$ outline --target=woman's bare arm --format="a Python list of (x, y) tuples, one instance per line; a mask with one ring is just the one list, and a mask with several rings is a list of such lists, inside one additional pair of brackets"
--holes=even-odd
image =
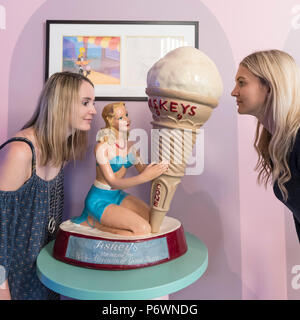
[[(14, 191), (18, 189), (30, 178), (31, 174), (31, 170), (32, 152), (30, 148), (26, 143), (22, 142), (11, 142), (0, 151), (0, 191)], [(9, 300), (11, 299), (9, 287), (7, 279), (2, 283), (0, 283), (0, 300)]]
[(31, 170), (32, 152), (30, 148), (26, 143), (17, 141), (9, 144), (3, 148), (0, 152), (0, 190), (5, 191), (13, 191), (19, 188), (30, 178), (31, 174)]

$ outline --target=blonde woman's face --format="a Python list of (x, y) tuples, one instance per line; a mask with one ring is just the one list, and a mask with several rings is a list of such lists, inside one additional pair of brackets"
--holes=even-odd
[(125, 107), (126, 106), (120, 105), (114, 109), (114, 116), (111, 123), (112, 127), (116, 129), (118, 131), (125, 132), (123, 131), (128, 131), (130, 127), (130, 120), (128, 116), (128, 113)]
[(94, 116), (97, 112), (94, 105), (95, 97), (94, 92), (94, 88), (87, 81), (83, 81), (80, 87), (79, 92), (79, 100), (77, 106), (75, 107), (76, 113), (73, 118), (71, 122), (71, 128), (76, 129), (82, 131), (87, 131), (91, 129), (91, 123)]
[(238, 108), (238, 112), (241, 114), (247, 114), (252, 115), (258, 117), (261, 113), (265, 105), (268, 94), (268, 87), (262, 84), (259, 78), (249, 71), (246, 67), (240, 66), (237, 72), (235, 80), (236, 84), (231, 94), (236, 100)]

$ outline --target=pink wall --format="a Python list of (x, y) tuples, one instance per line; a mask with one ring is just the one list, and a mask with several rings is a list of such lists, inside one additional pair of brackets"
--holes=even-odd
[[(263, 299), (299, 299), (300, 293), (291, 286), (291, 282), (295, 275), (291, 273), (292, 268), (299, 263), (300, 259), (298, 240), (294, 231), (293, 219), (287, 209), (275, 199), (271, 187), (266, 192), (263, 187), (258, 187), (256, 183), (256, 175), (253, 171), (256, 161), (256, 155), (253, 148), (249, 148), (253, 143), (253, 134), (255, 127), (255, 121), (250, 117), (240, 117), (238, 119), (239, 173), (240, 207), (242, 255), (242, 268), (243, 298), (248, 299), (256, 298)], [(225, 32), (229, 38), (236, 64), (246, 55), (253, 51), (276, 48), (288, 51), (300, 62), (298, 47), (299, 31), (288, 48), (286, 42), (291, 32), (295, 32), (292, 24), (299, 21), (293, 8), (298, 5), (297, 1), (247, 1), (239, 2), (234, 0), (229, 2), (213, 1), (203, 1), (218, 18)]]
[[(205, 127), (205, 167), (202, 175), (185, 177), (178, 190), (169, 214), (180, 219), (186, 230), (196, 235), (207, 245), (209, 252), (209, 267), (205, 274), (196, 283), (181, 291), (171, 295), (171, 299), (299, 299), (300, 291), (291, 287), (293, 275), (290, 270), (299, 263), (298, 245), (290, 215), (275, 198), (270, 187), (267, 191), (256, 185), (256, 175), (253, 170), (257, 159), (252, 147), (255, 125), (254, 119), (247, 116), (242, 117), (237, 115), (234, 101), (230, 96), (236, 70), (241, 58), (254, 50), (273, 48), (292, 50), (291, 32), (292, 8), (298, 1), (286, 0), (241, 1), (233, 0), (193, 0), (185, 1), (177, 0), (153, 1), (135, 0), (114, 0), (108, 1), (86, 0), (83, 11), (82, 1), (76, 0), (27, 0), (25, 6), (14, 0), (0, 2), (6, 10), (6, 29), (0, 29), (0, 42), (5, 45), (5, 50), (1, 50), (2, 74), (0, 85), (1, 107), (2, 115), (0, 121), (0, 141), (3, 141), (20, 127), (33, 111), (44, 77), (45, 34), (44, 25), (45, 19), (80, 20), (195, 20), (200, 22), (199, 47), (215, 61), (222, 75), (225, 89), (220, 104)], [(87, 191), (94, 176), (94, 161), (89, 150), (86, 161), (77, 163), (75, 170), (72, 163), (66, 170), (66, 203), (65, 218), (79, 214)], [(127, 104), (134, 126), (150, 130), (150, 115), (145, 112), (146, 102), (131, 102)], [(149, 186), (144, 186), (130, 191), (148, 201)], [(90, 135), (90, 147), (93, 143), (95, 133), (102, 124), (99, 116), (94, 123)], [(97, 102), (97, 109), (101, 110), (106, 102)]]

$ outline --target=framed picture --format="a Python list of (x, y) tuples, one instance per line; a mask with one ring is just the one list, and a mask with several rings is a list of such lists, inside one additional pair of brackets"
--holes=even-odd
[(104, 100), (123, 101), (137, 100), (142, 101), (147, 99), (145, 92), (147, 73), (154, 63), (170, 51), (180, 46), (192, 46), (198, 48), (198, 22), (193, 21), (82, 21), (46, 20), (46, 68), (45, 77), (46, 81), (54, 72), (68, 71), (82, 73), (94, 83), (96, 100)]

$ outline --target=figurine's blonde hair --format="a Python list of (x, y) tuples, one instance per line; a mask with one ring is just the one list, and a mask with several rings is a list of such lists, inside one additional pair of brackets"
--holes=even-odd
[(295, 138), (300, 126), (300, 81), (299, 70), (293, 58), (288, 54), (279, 50), (269, 50), (256, 52), (244, 58), (240, 64), (245, 67), (256, 76), (259, 77), (262, 84), (267, 86), (269, 91), (268, 97), (265, 104), (263, 112), (264, 117), (271, 115), (271, 122), (275, 124), (273, 136), (264, 128), (262, 128), (262, 124), (258, 121), (257, 126), (254, 145), (259, 157), (257, 164), (255, 169), (259, 172), (258, 177), (258, 182), (266, 185), (272, 175), (273, 184), (277, 179), (279, 188), (286, 202), (288, 195), (285, 185), (291, 178), (291, 173), (288, 163), (290, 152), (294, 144)]
[(112, 129), (112, 125), (111, 124), (113, 119), (115, 115), (115, 109), (121, 106), (124, 106), (125, 108), (125, 103), (123, 102), (114, 102), (116, 103), (111, 103), (105, 106), (102, 112), (102, 118), (103, 118), (105, 122), (106, 128), (108, 128)]
[(79, 90), (83, 81), (86, 81), (94, 87), (93, 83), (87, 78), (80, 74), (68, 72), (60, 72), (52, 75), (47, 81), (40, 95), (36, 109), (31, 119), (27, 122), (23, 128), (33, 127), (36, 137), (37, 143), (41, 152), (39, 164), (43, 166), (50, 162), (54, 166), (59, 166), (71, 159), (81, 158), (85, 154), (87, 143), (87, 133), (76, 129), (72, 128), (72, 134), (68, 137), (68, 133), (71, 121), (78, 112), (77, 107), (79, 99)]
[[(105, 123), (105, 128), (103, 129), (110, 129), (110, 132), (114, 135), (115, 139), (119, 133), (117, 131), (112, 125), (112, 122), (115, 115), (115, 109), (122, 106), (125, 107), (125, 103), (123, 102), (113, 102), (115, 103), (111, 103), (105, 106), (102, 112), (102, 118), (104, 119)], [(104, 136), (103, 139), (104, 143), (108, 141), (108, 136)], [(129, 135), (129, 132), (127, 132), (127, 139)], [(99, 133), (101, 130), (98, 132)]]

